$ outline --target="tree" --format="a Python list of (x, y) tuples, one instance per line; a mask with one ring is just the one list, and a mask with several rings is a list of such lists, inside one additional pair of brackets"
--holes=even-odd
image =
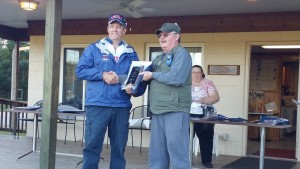
[[(11, 86), (12, 66), (12, 52), (14, 48), (14, 41), (7, 40), (3, 39), (0, 38), (0, 98), (5, 98), (10, 99), (11, 93)], [(29, 52), (30, 51), (26, 50), (24, 51), (20, 51), (19, 56), (19, 77), (17, 77), (19, 82), (18, 84), (18, 88), (23, 90), (23, 98), (20, 100), (27, 100), (28, 86), (28, 64)], [(21, 42), (20, 44), (21, 48), (23, 46), (28, 46), (28, 42)]]
[[(26, 100), (27, 102), (28, 96), (28, 77), (29, 59), (29, 50), (23, 50), (19, 52), (20, 59), (19, 60), (19, 68), (18, 85), (18, 89), (22, 90), (23, 91), (23, 95), (21, 99), (22, 100)], [(28, 42), (21, 42), (20, 45), (21, 47), (25, 46), (29, 46)]]
[(12, 69), (11, 60), (11, 56), (12, 50), (9, 49), (10, 45), (8, 45), (9, 41), (2, 39), (0, 39), (0, 97), (9, 99), (10, 97), (11, 79), (11, 73)]

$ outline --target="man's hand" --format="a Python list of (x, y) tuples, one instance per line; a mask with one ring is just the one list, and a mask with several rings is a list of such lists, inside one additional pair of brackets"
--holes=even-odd
[(104, 81), (108, 84), (115, 84), (119, 83), (119, 79), (116, 73), (112, 71), (108, 72), (103, 72), (102, 78), (103, 76), (103, 81)]
[(152, 72), (148, 71), (143, 71), (145, 72), (141, 72), (140, 75), (143, 75), (143, 81), (148, 81), (152, 79)]
[(126, 93), (131, 95), (132, 93), (133, 95), (132, 90), (132, 84), (128, 84), (125, 88)]

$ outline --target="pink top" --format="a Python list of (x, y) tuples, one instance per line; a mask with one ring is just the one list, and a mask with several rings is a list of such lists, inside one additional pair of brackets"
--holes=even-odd
[(211, 80), (204, 78), (203, 78), (200, 83), (193, 83), (192, 86), (192, 99), (194, 100), (198, 100), (203, 97), (207, 97), (212, 93), (217, 92), (217, 89)]
[(193, 83), (192, 86), (192, 99), (193, 101), (191, 107), (191, 114), (203, 114), (203, 111), (201, 107), (201, 104), (199, 103), (193, 102), (202, 98), (209, 97), (211, 93), (217, 92), (217, 89), (211, 80), (204, 78), (199, 82), (201, 83)]

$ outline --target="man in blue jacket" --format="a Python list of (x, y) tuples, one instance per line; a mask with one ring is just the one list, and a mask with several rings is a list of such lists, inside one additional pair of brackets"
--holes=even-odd
[(125, 149), (127, 143), (128, 137), (129, 116), (132, 105), (130, 101), (131, 96), (121, 89), (121, 85), (125, 80), (129, 70), (132, 61), (138, 61), (138, 56), (134, 49), (121, 39), (126, 32), (127, 23), (124, 17), (118, 14), (114, 14), (109, 17), (107, 29), (108, 36), (88, 46), (83, 53), (76, 68), (76, 74), (79, 79), (87, 81), (86, 92), (86, 117), (85, 140), (85, 147), (83, 150), (83, 169), (98, 169), (98, 164), (107, 127), (108, 129), (108, 135), (110, 139), (111, 151), (110, 169), (125, 169), (126, 163), (124, 155)]

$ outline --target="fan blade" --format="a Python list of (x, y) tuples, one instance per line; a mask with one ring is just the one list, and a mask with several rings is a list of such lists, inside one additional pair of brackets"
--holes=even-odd
[(147, 8), (139, 7), (135, 9), (145, 12), (153, 12), (156, 10), (153, 8)]
[(131, 12), (132, 17), (136, 18), (140, 18), (144, 16), (140, 13), (136, 11), (132, 11), (134, 12)]
[(128, 6), (137, 7), (139, 7), (145, 4), (147, 2), (140, 0), (134, 0), (128, 4)]
[(141, 18), (142, 16), (143, 15), (135, 10), (131, 10), (130, 8), (124, 8), (124, 12), (125, 11), (130, 14), (133, 18)]

